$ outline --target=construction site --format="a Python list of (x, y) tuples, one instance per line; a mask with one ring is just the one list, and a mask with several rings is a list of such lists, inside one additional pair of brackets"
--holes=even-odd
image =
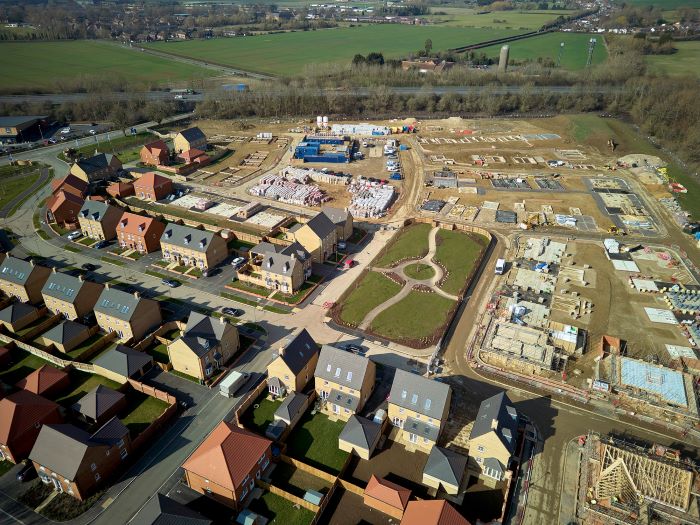
[(697, 499), (700, 487), (697, 464), (688, 458), (683, 457), (680, 451), (653, 444), (631, 443), (619, 438), (591, 433), (579, 438), (580, 454), (576, 514), (582, 524), (589, 525), (628, 524), (653, 525), (672, 524), (695, 525), (700, 523), (700, 516)]

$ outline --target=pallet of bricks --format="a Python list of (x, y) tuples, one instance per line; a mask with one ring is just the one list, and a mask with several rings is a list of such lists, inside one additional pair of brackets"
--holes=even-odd
[(315, 181), (313, 182), (340, 185), (348, 185), (350, 181), (350, 177), (333, 173), (329, 173), (308, 168), (299, 168), (290, 166), (283, 169), (280, 173), (282, 176), (303, 182), (305, 182), (309, 179)]
[(253, 195), (292, 204), (306, 206), (317, 206), (329, 200), (323, 191), (318, 186), (314, 185), (301, 183), (275, 175), (268, 175), (261, 178), (258, 184), (248, 191)]
[(348, 210), (355, 218), (375, 218), (384, 216), (391, 204), (395, 194), (394, 187), (390, 185), (379, 185), (366, 180), (353, 180), (348, 189), (352, 196), (352, 201)]
[(257, 151), (249, 155), (243, 160), (243, 165), (251, 167), (258, 167), (267, 159), (268, 153), (264, 151)]

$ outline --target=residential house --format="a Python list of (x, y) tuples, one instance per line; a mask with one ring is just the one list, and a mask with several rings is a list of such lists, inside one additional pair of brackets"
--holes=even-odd
[(118, 415), (127, 405), (126, 395), (101, 384), (93, 388), (77, 401), (73, 404), (71, 408), (78, 418), (89, 426), (98, 425), (100, 426), (113, 417)]
[(464, 487), (465, 475), (467, 468), (468, 458), (449, 449), (436, 446), (431, 449), (427, 462), (424, 467), (422, 479), (423, 484), (438, 490), (441, 488), (449, 495), (457, 495)]
[(27, 458), (43, 425), (63, 422), (59, 405), (41, 396), (26, 390), (19, 390), (0, 400), (0, 460), (6, 460), (16, 463)]
[(61, 191), (72, 194), (77, 197), (84, 198), (89, 187), (87, 182), (69, 173), (67, 176), (57, 179), (53, 179), (51, 182), (51, 190), (54, 195)]
[(72, 225), (78, 223), (78, 219), (79, 213), (85, 202), (83, 198), (69, 192), (61, 190), (49, 197), (46, 203), (47, 213), (47, 218), (49, 222), (54, 222), (62, 226)]
[(122, 167), (121, 161), (114, 155), (107, 153), (99, 153), (91, 157), (82, 159), (73, 163), (70, 170), (70, 174), (88, 183), (108, 179), (118, 174)]
[(319, 356), (319, 346), (305, 329), (300, 329), (291, 337), (286, 339), (277, 351), (278, 355), (267, 367), (268, 377), (268, 391), (274, 395), (284, 395), (288, 392), (301, 392), (313, 376)]
[(85, 431), (71, 424), (48, 424), (43, 426), (31, 451), (30, 457), (41, 481), (48, 485), (52, 485), (54, 490), (66, 493), (81, 501), (93, 494), (119, 470), (131, 451), (131, 443), (129, 431), (115, 416), (92, 434)]
[(165, 228), (165, 224), (153, 218), (141, 216), (133, 213), (124, 212), (121, 217), (117, 229), (117, 236), (119, 243), (122, 248), (127, 248), (136, 250), (140, 253), (151, 253), (160, 249), (160, 240)]
[(200, 167), (208, 165), (211, 161), (210, 157), (203, 151), (199, 149), (194, 148), (189, 150), (181, 152), (177, 156), (177, 158), (186, 164), (198, 164)]
[(363, 493), (363, 500), (364, 504), (397, 519), (401, 519), (407, 506), (411, 496), (411, 490), (389, 481), (383, 478), (379, 478), (372, 474)]
[(288, 230), (288, 238), (297, 242), (309, 253), (313, 262), (322, 263), (335, 253), (337, 247), (336, 226), (324, 213), (320, 212), (304, 224), (298, 223)]
[(460, 514), (451, 504), (444, 500), (415, 500), (409, 502), (402, 519), (399, 525), (471, 525), (469, 521)]
[(217, 319), (191, 310), (185, 329), (179, 337), (168, 345), (168, 352), (172, 365), (175, 370), (204, 381), (208, 379), (235, 355), (241, 345), (237, 328), (229, 323), (222, 317)]
[(40, 336), (41, 343), (45, 346), (53, 345), (59, 351), (65, 353), (70, 352), (79, 346), (89, 338), (91, 334), (87, 326), (77, 322), (69, 320), (65, 320), (49, 329)]
[(247, 496), (254, 490), (256, 480), (259, 480), (271, 461), (271, 441), (239, 427), (232, 423), (222, 421), (184, 463), (182, 467), (189, 487), (196, 491), (237, 510), (243, 508)]
[(443, 60), (435, 59), (424, 59), (420, 60), (406, 60), (402, 61), (402, 68), (404, 71), (411, 70), (417, 70), (421, 73), (434, 73), (439, 74), (453, 68), (456, 63)]
[(81, 230), (83, 235), (92, 239), (103, 240), (110, 240), (116, 238), (116, 227), (123, 212), (120, 208), (109, 205), (104, 202), (93, 200), (86, 200), (80, 210), (78, 218)]
[(339, 436), (339, 449), (349, 453), (353, 453), (365, 460), (369, 460), (377, 446), (382, 434), (382, 429), (380, 424), (372, 420), (356, 415), (351, 415)]
[(375, 386), (376, 374), (376, 364), (365, 357), (327, 345), (323, 345), (314, 373), (315, 379), (315, 389), (320, 399), (324, 401), (322, 410), (339, 419), (346, 420), (353, 414), (361, 410), (370, 396)]
[(193, 149), (198, 149), (204, 151), (207, 149), (207, 140), (205, 134), (197, 127), (193, 127), (182, 131), (174, 138), (174, 149), (178, 154)]
[(119, 181), (112, 183), (106, 188), (106, 192), (112, 197), (116, 198), (123, 199), (127, 197), (135, 195), (134, 187), (132, 183), (128, 183)]
[(5, 327), (10, 333), (15, 333), (36, 321), (40, 316), (39, 310), (35, 307), (25, 303), (15, 302), (0, 310), (0, 325)]
[(21, 302), (33, 304), (38, 304), (42, 302), (41, 289), (51, 273), (50, 269), (46, 267), (34, 264), (33, 260), (26, 261), (7, 254), (6, 258), (0, 264), (0, 290), (10, 297), (15, 297)]
[(171, 223), (167, 225), (160, 239), (161, 248), (164, 260), (177, 263), (184, 266), (195, 266), (201, 269), (213, 268), (227, 257), (228, 251), (226, 241), (216, 233), (191, 227)]
[(353, 235), (353, 217), (347, 210), (338, 208), (328, 207), (322, 207), (320, 212), (328, 217), (328, 219), (336, 226), (336, 235), (337, 241), (346, 241)]
[(140, 158), (142, 163), (146, 165), (157, 166), (169, 164), (169, 159), (170, 153), (167, 144), (162, 140), (157, 140), (157, 141), (144, 145), (140, 151)]
[(52, 397), (70, 387), (70, 378), (68, 373), (51, 365), (43, 365), (16, 383), (17, 388), (31, 392), (40, 396)]
[(269, 289), (282, 291), (282, 293), (291, 294), (299, 290), (305, 281), (311, 274), (311, 260), (306, 251), (297, 243), (285, 247), (265, 242), (261, 242), (250, 250), (249, 264), (251, 273), (259, 275), (256, 283)]
[(149, 332), (162, 324), (162, 318), (159, 303), (153, 300), (142, 298), (138, 292), (130, 293), (106, 286), (99, 297), (94, 309), (98, 325), (105, 331), (110, 332), (116, 331), (120, 339), (124, 341), (129, 340), (139, 341)]
[(518, 415), (515, 408), (504, 391), (485, 400), (481, 404), (475, 421), (471, 431), (469, 445), (469, 455), (477, 464), (469, 464), (476, 472), (483, 475), (485, 480), (493, 485), (511, 475), (509, 470), (514, 459), (518, 436)]
[(139, 511), (134, 518), (133, 523), (141, 525), (211, 525), (212, 521), (207, 519), (197, 512), (160, 493), (155, 493)]
[(104, 288), (103, 285), (89, 281), (85, 281), (82, 276), (74, 276), (59, 272), (53, 268), (41, 291), (44, 303), (48, 310), (55, 314), (61, 315), (65, 318), (73, 321), (83, 319), (91, 314), (98, 299)]
[(96, 373), (114, 381), (120, 383), (126, 382), (129, 378), (138, 379), (146, 373), (153, 365), (153, 360), (151, 356), (145, 352), (139, 351), (123, 345), (116, 345), (98, 357), (94, 362)]
[(449, 385), (420, 376), (397, 368), (393, 381), (389, 397), (388, 414), (389, 421), (398, 429), (396, 441), (406, 444), (409, 448), (418, 449), (429, 452), (437, 442), (448, 418), (451, 398), (451, 389)]
[(154, 172), (148, 172), (144, 174), (133, 183), (136, 198), (146, 201), (158, 201), (163, 199), (170, 195), (173, 191), (173, 181), (167, 177), (158, 174)]

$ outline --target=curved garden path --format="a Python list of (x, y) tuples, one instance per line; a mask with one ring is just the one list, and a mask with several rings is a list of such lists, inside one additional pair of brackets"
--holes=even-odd
[[(436, 251), (436, 237), (440, 227), (434, 227), (429, 233), (427, 254), (423, 258), (404, 261), (392, 268), (377, 268), (373, 270), (384, 274), (395, 273), (404, 279), (405, 283), (402, 289), (395, 295), (374, 308), (368, 313), (358, 327), (360, 330), (366, 330), (374, 319), (383, 311), (397, 303), (406, 297), (416, 285), (421, 285), (428, 286), (434, 292), (446, 298), (457, 301), (459, 297), (448, 293), (439, 288), (438, 284), (443, 275), (443, 268), (433, 261), (433, 257)], [(420, 280), (409, 277), (404, 270), (407, 266), (421, 263), (430, 266), (434, 271), (434, 276), (430, 279)]]

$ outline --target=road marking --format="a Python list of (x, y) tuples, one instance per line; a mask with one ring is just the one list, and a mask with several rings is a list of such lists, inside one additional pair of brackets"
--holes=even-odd
[[(0, 508), (0, 512), (5, 515), (7, 516), (15, 522), (23, 525), (27, 525), (22, 521), (12, 515)], [(13, 498), (8, 498), (11, 499)]]

